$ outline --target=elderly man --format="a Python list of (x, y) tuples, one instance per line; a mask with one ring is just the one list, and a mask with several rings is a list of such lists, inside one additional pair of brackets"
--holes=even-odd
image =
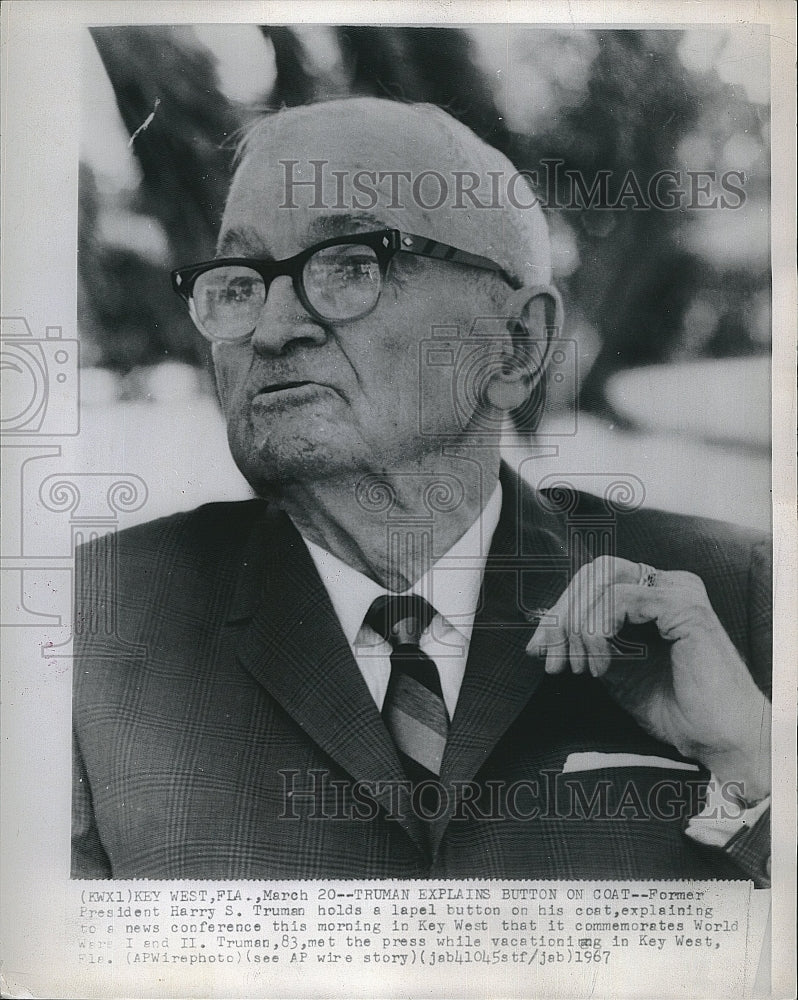
[[(586, 532), (608, 514), (600, 499), (573, 493), (566, 508), (522, 484), (500, 461), (498, 429), (506, 415), (528, 412), (561, 322), (543, 215), (507, 160), (437, 108), (354, 98), (284, 111), (259, 122), (244, 142), (223, 219), (216, 260), (176, 270), (172, 279), (202, 334), (210, 339), (231, 452), (259, 499), (237, 504), (213, 504), (101, 539), (79, 551), (74, 716), (76, 753), (72, 867), (74, 877), (244, 878), (373, 877), (750, 877), (765, 883), (769, 833), (768, 542), (725, 526), (644, 510), (615, 511), (613, 551), (592, 550)], [(94, 628), (98, 606), (114, 628)]]

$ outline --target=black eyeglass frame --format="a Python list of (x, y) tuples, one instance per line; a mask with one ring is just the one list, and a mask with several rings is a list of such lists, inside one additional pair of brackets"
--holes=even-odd
[(294, 290), (303, 307), (313, 318), (326, 325), (341, 325), (361, 319), (375, 309), (381, 295), (382, 287), (375, 303), (361, 313), (343, 320), (326, 318), (308, 300), (303, 283), (303, 269), (308, 260), (319, 251), (333, 246), (362, 245), (374, 249), (380, 270), (381, 282), (385, 280), (389, 263), (398, 251), (426, 258), (446, 261), (466, 265), (495, 273), (514, 289), (520, 288), (520, 283), (495, 261), (430, 238), (404, 232), (397, 229), (385, 229), (377, 231), (334, 237), (316, 244), (289, 258), (278, 261), (246, 257), (223, 257), (173, 270), (171, 276), (173, 290), (183, 299), (198, 330), (209, 340), (221, 343), (233, 343), (249, 339), (251, 332), (236, 338), (214, 337), (203, 329), (193, 308), (193, 289), (197, 278), (208, 271), (224, 266), (243, 266), (255, 271), (264, 280), (267, 298), (270, 284), (276, 277), (285, 275), (291, 277)]

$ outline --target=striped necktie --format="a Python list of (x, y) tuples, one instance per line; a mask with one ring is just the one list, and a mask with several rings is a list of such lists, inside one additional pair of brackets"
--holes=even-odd
[(415, 783), (438, 777), (449, 728), (449, 719), (442, 693), (438, 671), (434, 661), (420, 649), (419, 639), (434, 617), (436, 611), (419, 595), (394, 596), (384, 595), (373, 601), (364, 622), (391, 645), (391, 674), (382, 711), (383, 719), (398, 749), (408, 778)]

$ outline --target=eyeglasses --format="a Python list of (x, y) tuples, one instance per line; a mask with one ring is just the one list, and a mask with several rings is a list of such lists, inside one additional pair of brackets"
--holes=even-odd
[(172, 271), (173, 290), (186, 302), (192, 319), (201, 334), (211, 341), (234, 342), (248, 339), (255, 330), (272, 281), (282, 275), (290, 276), (296, 294), (306, 311), (319, 322), (341, 324), (360, 319), (372, 311), (378, 303), (390, 261), (399, 252), (471, 266), (495, 273), (516, 289), (519, 284), (496, 262), (434, 240), (393, 229), (338, 237), (321, 242), (286, 260), (276, 261), (239, 257), (221, 258)]

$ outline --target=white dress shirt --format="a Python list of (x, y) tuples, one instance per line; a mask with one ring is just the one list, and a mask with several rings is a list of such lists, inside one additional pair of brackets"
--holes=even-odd
[[(420, 648), (436, 662), (449, 718), (453, 718), (463, 678), (486, 560), (501, 511), (502, 495), (501, 487), (498, 483), (482, 513), (461, 538), (404, 594), (420, 594), (437, 612), (419, 641)], [(375, 598), (386, 593), (385, 588), (303, 536), (367, 686), (377, 706), (381, 711), (390, 676), (390, 644), (364, 624), (364, 618)], [(710, 846), (723, 847), (742, 826), (752, 826), (769, 804), (769, 798), (734, 817), (718, 819), (723, 813), (716, 808), (717, 780), (711, 776), (707, 803), (702, 813), (692, 818), (685, 831), (691, 839)]]
[[(439, 672), (442, 692), (449, 716), (453, 718), (464, 674), (474, 620), (478, 605), (486, 560), (501, 511), (502, 497), (501, 487), (498, 483), (481, 514), (466, 532), (405, 594), (417, 594), (425, 598), (436, 612), (427, 630), (422, 634), (419, 644), (421, 649), (434, 660)], [(386, 589), (303, 536), (367, 686), (377, 706), (381, 710), (390, 677), (390, 645), (363, 622), (373, 600), (386, 593)]]

